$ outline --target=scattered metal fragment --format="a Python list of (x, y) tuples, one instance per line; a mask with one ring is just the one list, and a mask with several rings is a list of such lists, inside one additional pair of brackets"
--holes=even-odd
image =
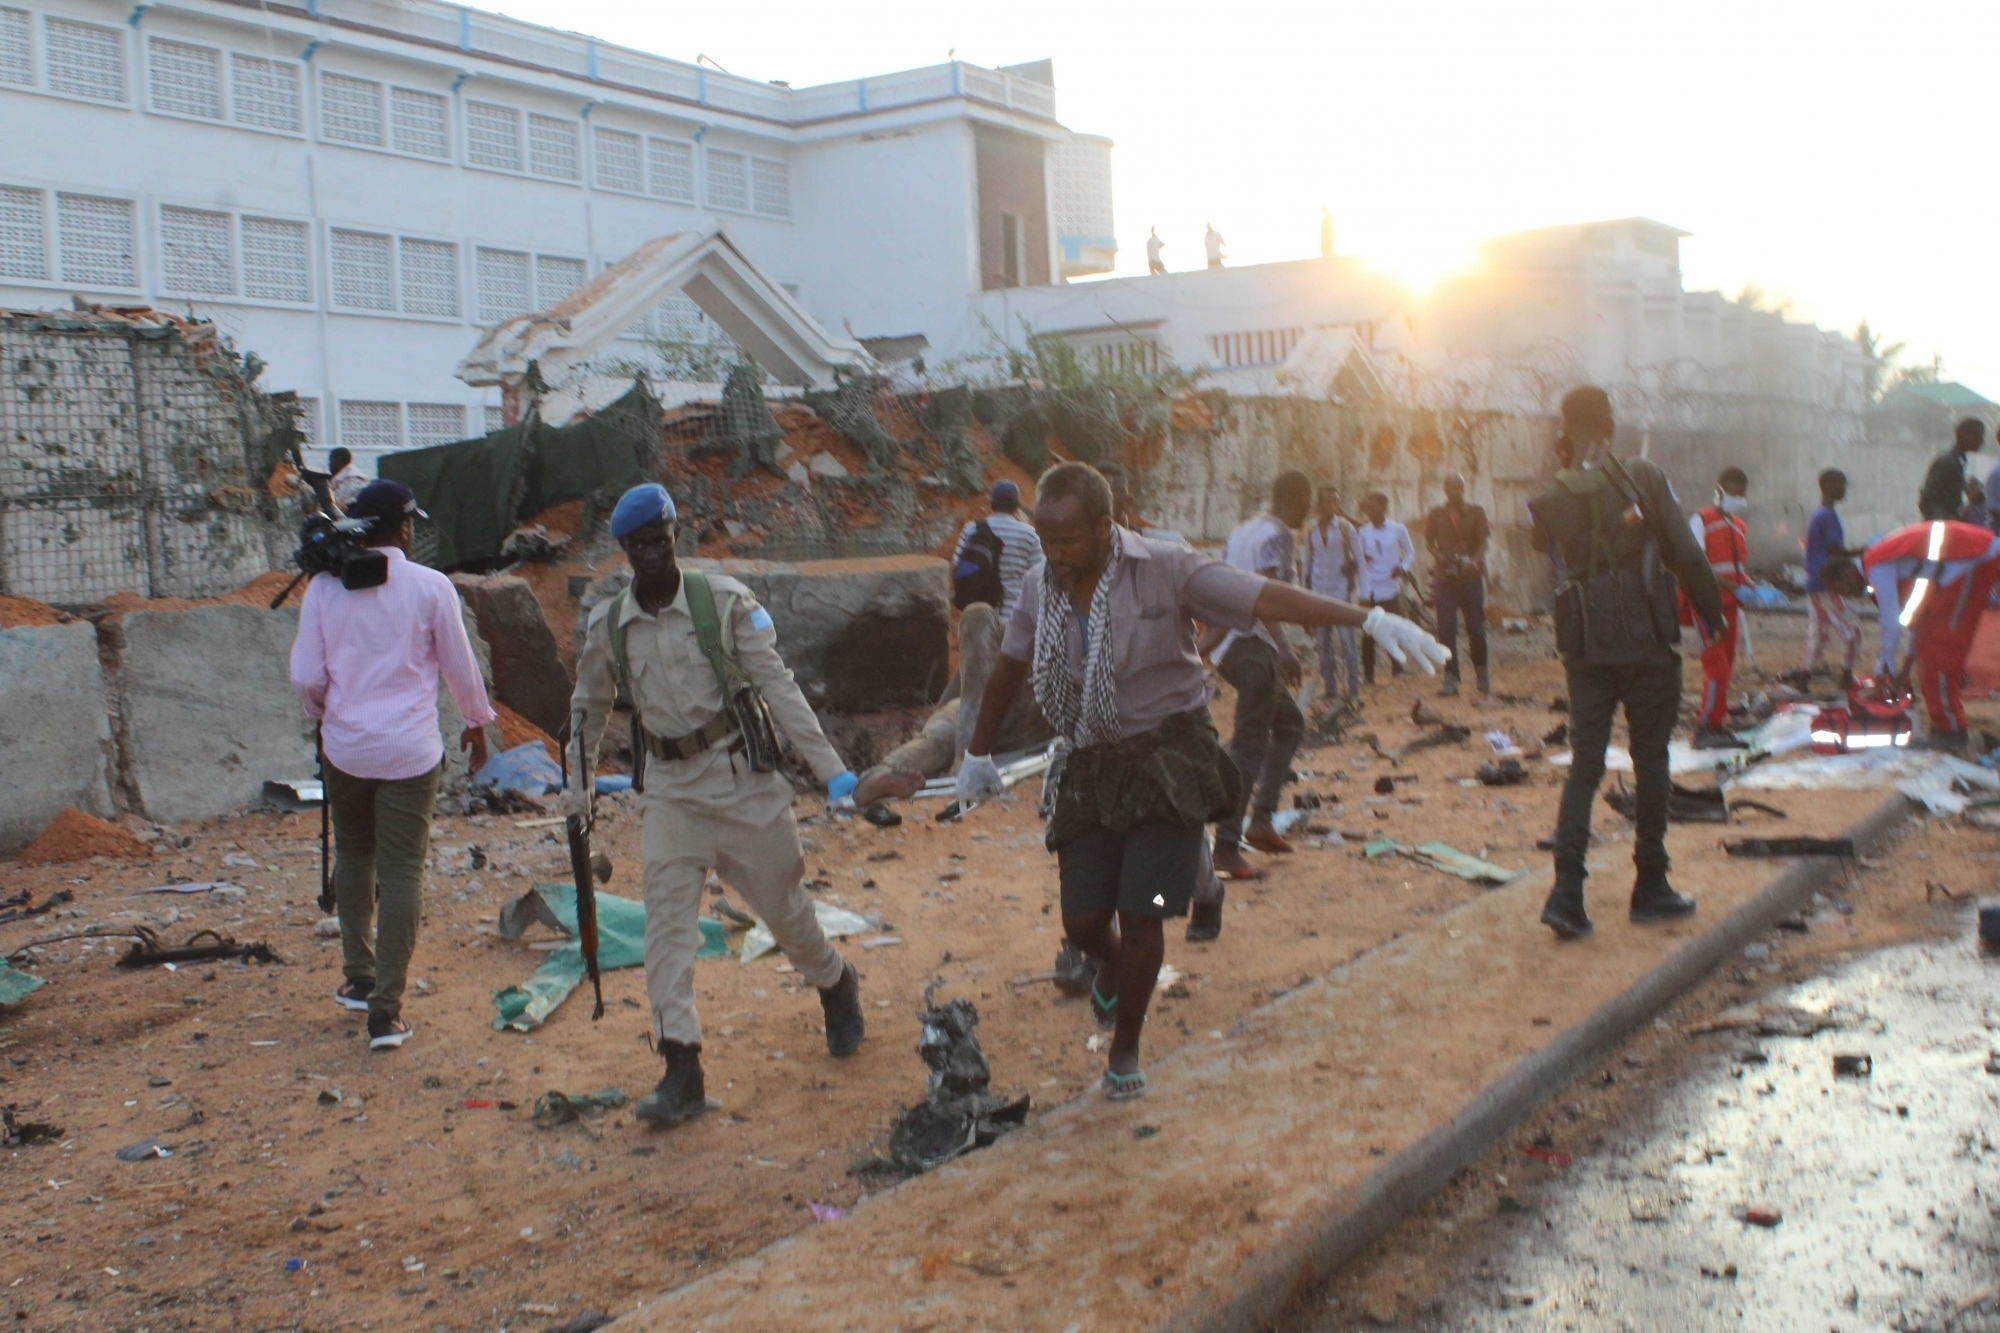
[(932, 998), (944, 981), (940, 977), (927, 985), (918, 1053), (930, 1070), (926, 1101), (904, 1111), (891, 1133), (890, 1157), (900, 1169), (912, 1175), (927, 1171), (975, 1148), (986, 1146), (1024, 1123), (1032, 1099), (1026, 1094), (1009, 1103), (990, 1093), (990, 1068), (974, 1033), (978, 1020), (976, 1008), (963, 998), (937, 1007)]
[(538, 1126), (549, 1128), (581, 1120), (587, 1113), (619, 1107), (625, 1104), (626, 1096), (622, 1088), (608, 1087), (591, 1093), (567, 1094), (554, 1090), (548, 1091), (538, 1098), (534, 1106), (533, 1117)]
[(15, 1105), (10, 1104), (0, 1107), (0, 1146), (10, 1147), (25, 1146), (56, 1141), (62, 1137), (62, 1127), (46, 1122), (20, 1120)]
[(138, 1162), (154, 1157), (171, 1157), (173, 1151), (156, 1138), (148, 1138), (121, 1147), (114, 1152), (114, 1156), (117, 1160), (125, 1162)]
[(33, 891), (25, 890), (4, 902), (8, 910), (0, 911), (0, 923), (32, 918), (46, 914), (56, 908), (73, 901), (74, 895), (71, 890), (63, 889), (53, 893), (39, 905), (29, 905)]
[(1851, 860), (1857, 855), (1853, 838), (1783, 837), (1764, 838), (1758, 837), (1723, 843), (1727, 856), (1741, 858), (1775, 858), (1831, 856)]
[[(175, 964), (237, 958), (275, 964), (284, 963), (267, 942), (241, 943), (212, 929), (197, 931), (181, 946), (164, 947), (157, 934), (145, 926), (137, 926), (132, 932), (138, 941), (116, 962), (119, 968), (130, 969), (165, 964)], [(214, 943), (198, 944), (205, 937), (212, 939)]]
[(1832, 1058), (1832, 1069), (1836, 1077), (1872, 1078), (1872, 1055), (1862, 1054), (1835, 1054)]

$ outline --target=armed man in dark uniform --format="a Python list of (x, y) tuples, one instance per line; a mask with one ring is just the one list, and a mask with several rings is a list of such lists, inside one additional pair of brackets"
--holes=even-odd
[(1723, 618), (1720, 587), (1663, 474), (1646, 460), (1620, 461), (1610, 453), (1615, 427), (1608, 395), (1587, 385), (1565, 396), (1556, 450), (1562, 465), (1551, 486), (1531, 502), (1537, 548), (1548, 552), (1559, 572), (1555, 603), (1556, 639), (1567, 677), (1573, 759), (1562, 797), (1555, 837), (1555, 883), (1540, 919), (1563, 940), (1587, 936), (1593, 928), (1583, 898), (1592, 804), (1605, 770), (1605, 753), (1616, 709), (1624, 705), (1636, 786), (1635, 882), (1630, 902), (1631, 921), (1650, 922), (1686, 917), (1696, 910), (1695, 901), (1670, 887), (1665, 839), (1669, 793), (1668, 744), (1679, 714), (1682, 686), (1676, 580), (1703, 623), (1719, 631)]

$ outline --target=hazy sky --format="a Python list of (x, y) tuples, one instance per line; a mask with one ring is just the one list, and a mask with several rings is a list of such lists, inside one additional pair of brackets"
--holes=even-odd
[(1054, 58), (1060, 119), (1072, 129), (1111, 136), (1121, 272), (1143, 271), (1146, 228), (1159, 227), (1170, 268), (1198, 265), (1202, 226), (1212, 219), (1238, 264), (1316, 254), (1320, 206), (1334, 211), (1340, 247), (1418, 284), (1470, 261), (1477, 240), (1510, 229), (1639, 214), (1691, 231), (1681, 250), (1687, 286), (1735, 291), (1748, 281), (1792, 302), (1796, 315), (1849, 331), (1863, 317), (1922, 361), (1942, 354), (1946, 375), (2000, 398), (2000, 270), (1993, 253), (2000, 4), (1990, 0), (1813, 1), (1411, 0), (1285, 4), (1254, 0), (1172, 6), (1015, 0), (999, 4), (766, 0), (751, 4), (663, 4), (653, 0), (510, 0), (504, 12), (687, 60), (702, 52), (735, 73), (804, 86), (961, 58), (984, 66)]

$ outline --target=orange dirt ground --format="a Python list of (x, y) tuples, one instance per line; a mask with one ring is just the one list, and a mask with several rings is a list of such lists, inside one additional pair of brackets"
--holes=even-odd
[[(827, 902), (880, 916), (893, 947), (841, 946), (861, 969), (871, 1037), (845, 1064), (824, 1055), (817, 1000), (779, 958), (705, 960), (698, 969), (710, 1094), (723, 1108), (670, 1134), (642, 1129), (626, 1108), (553, 1131), (535, 1127), (529, 1110), (540, 1093), (620, 1086), (634, 1098), (655, 1080), (639, 969), (606, 976), (607, 1018), (595, 1026), (575, 996), (533, 1035), (492, 1032), (490, 993), (531, 974), (543, 953), (496, 937), (498, 907), (533, 882), (567, 876), (559, 828), (496, 816), (437, 820), (425, 927), (406, 1010), (418, 1034), (401, 1052), (370, 1055), (357, 1017), (334, 1008), (338, 944), (315, 937), (316, 815), (249, 814), (183, 830), (193, 841), (140, 867), (116, 860), (0, 870), (0, 894), (73, 888), (69, 910), (0, 928), (0, 947), (143, 920), (172, 940), (205, 926), (274, 945), (287, 966), (200, 965), (134, 974), (111, 969), (122, 943), (71, 939), (40, 945), (32, 964), (52, 984), (0, 1014), (0, 1100), (65, 1129), (58, 1143), (7, 1150), (0, 1167), (0, 1236), (17, 1256), (5, 1299), (21, 1329), (486, 1329), (554, 1326), (585, 1307), (621, 1311), (814, 1224), (806, 1203), (855, 1204), (865, 1188), (847, 1167), (884, 1149), (893, 1117), (924, 1094), (915, 1018), (926, 981), (977, 1002), (997, 1092), (1034, 1094), (1037, 1117), (1092, 1090), (1102, 1066), (1084, 1007), (1022, 978), (1050, 967), (1060, 939), (1054, 868), (1027, 800), (984, 808), (960, 825), (936, 826), (933, 805), (905, 805), (900, 828), (825, 822), (816, 800), (800, 800), (809, 871)], [(1233, 886), (1222, 940), (1189, 946), (1170, 930), (1167, 959), (1187, 980), (1155, 1006), (1148, 1060), (1234, 1029), (1278, 993), (1487, 896), (1476, 886), (1402, 861), (1366, 862), (1351, 845), (1276, 860), (1269, 880)], [(1437, 700), (1444, 715), (1476, 727), (1471, 743), (1413, 755), (1394, 798), (1375, 798), (1371, 782), (1390, 767), (1353, 740), (1301, 754), (1299, 789), (1341, 799), (1315, 816), (1329, 828), (1416, 841), (1436, 837), (1510, 867), (1545, 867), (1533, 844), (1551, 825), (1559, 777), (1537, 762), (1531, 786), (1497, 790), (1456, 786), (1485, 757), (1478, 731), (1507, 727), (1527, 747), (1551, 724), (1561, 676), (1539, 631), (1497, 638), (1496, 686), (1513, 701)], [(1992, 874), (1965, 855), (1991, 856), (1994, 835), (1935, 824), (1929, 875), (1964, 891)], [(598, 845), (617, 867), (608, 892), (636, 893), (638, 828), (628, 797), (603, 802)], [(1390, 746), (1405, 736), (1417, 682), (1385, 670), (1363, 723)], [(248, 901), (128, 896), (173, 875), (245, 884)], [(1878, 796), (1780, 793), (1774, 803), (1848, 821)], [(1397, 1073), (1451, 1105), (1463, 1072), (1416, 1065)], [(1762, 617), (1756, 642), (1769, 662), (1797, 651), (1791, 621)], [(1718, 830), (1695, 827), (1673, 834), (1675, 855), (1708, 867)], [(112, 1151), (150, 1136), (176, 1155), (125, 1164)], [(1597, 826), (1614, 861), (1630, 829), (1600, 804)], [(1256, 1245), (1249, 1222), (1224, 1244)], [(1623, 892), (1610, 869), (1594, 894)], [(1746, 884), (1775, 870), (1738, 870)]]

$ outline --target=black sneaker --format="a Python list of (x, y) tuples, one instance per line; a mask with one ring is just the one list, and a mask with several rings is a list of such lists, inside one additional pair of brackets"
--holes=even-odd
[(1683, 918), (1694, 914), (1697, 910), (1696, 900), (1672, 889), (1664, 874), (1652, 876), (1641, 876), (1635, 883), (1629, 909), (1629, 919), (1635, 923), (1649, 923)]
[(370, 1014), (367, 1026), (370, 1050), (385, 1050), (400, 1047), (413, 1035), (413, 1027), (400, 1016), (392, 1017), (379, 1014)]
[(834, 985), (819, 990), (825, 1023), (825, 1037), (829, 1054), (836, 1058), (844, 1058), (854, 1053), (863, 1040), (865, 1033), (865, 1019), (859, 1003), (858, 974), (850, 960), (844, 963), (841, 975)]
[(1558, 877), (1546, 902), (1540, 920), (1554, 932), (1559, 940), (1571, 940), (1585, 938), (1593, 932), (1594, 927), (1585, 910), (1583, 880)]
[(369, 998), (375, 986), (374, 979), (347, 980), (335, 992), (336, 1003), (341, 1007), (351, 1011), (366, 1012), (369, 1007)]

